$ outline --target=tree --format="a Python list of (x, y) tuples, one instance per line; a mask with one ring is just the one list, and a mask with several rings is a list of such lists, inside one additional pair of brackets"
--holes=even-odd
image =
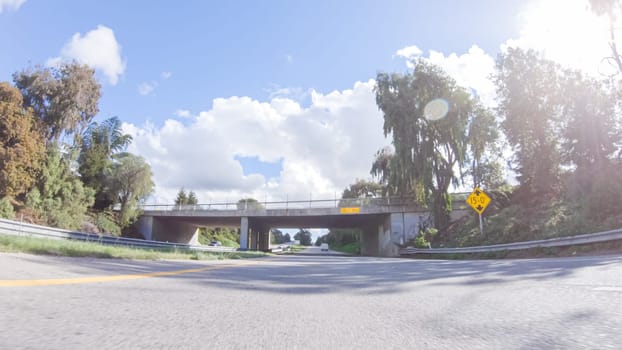
[(152, 174), (151, 167), (146, 163), (142, 157), (131, 154), (126, 154), (114, 161), (108, 180), (109, 182), (108, 188), (111, 194), (115, 197), (115, 203), (120, 204), (119, 223), (120, 227), (125, 227), (132, 223), (135, 218), (139, 215), (139, 209), (138, 204), (147, 198), (153, 192), (154, 186), (152, 179)]
[(394, 152), (391, 147), (387, 146), (376, 152), (370, 173), (382, 186), (382, 196), (389, 196), (399, 194), (398, 185), (399, 179), (390, 175), (392, 175), (391, 171), (392, 163), (394, 160)]
[(34, 186), (41, 171), (45, 157), (45, 144), (37, 126), (37, 121), (29, 110), (22, 108), (23, 102), (21, 92), (3, 81), (0, 85), (0, 197), (10, 196), (14, 198), (27, 192)]
[[(387, 177), (392, 191), (405, 195), (414, 195), (422, 202), (431, 204), (436, 226), (441, 229), (448, 225), (451, 200), (447, 190), (451, 184), (458, 185), (462, 180), (462, 167), (466, 159), (468, 121), (475, 111), (472, 99), (467, 91), (457, 86), (454, 80), (439, 68), (420, 59), (413, 62), (414, 68), (412, 73), (403, 74), (393, 74), (379, 73), (377, 77), (376, 102), (384, 117), (384, 135), (392, 135), (395, 152), (387, 161), (388, 173), (378, 166), (372, 166), (372, 171)], [(443, 118), (436, 120), (426, 118), (426, 106), (430, 101), (441, 99), (448, 111)], [(453, 173), (456, 167), (459, 171), (459, 176)]]
[(26, 207), (31, 208), (47, 225), (69, 229), (80, 229), (84, 221), (87, 208), (93, 205), (94, 197), (94, 191), (84, 185), (71, 171), (68, 160), (62, 156), (58, 148), (52, 147), (48, 149), (46, 159), (36, 187), (26, 194)]
[(256, 209), (263, 209), (264, 207), (258, 200), (248, 197), (250, 198), (244, 198), (240, 199), (237, 203), (237, 207), (239, 210)]
[(281, 244), (287, 242), (289, 242), (289, 234), (283, 234), (283, 232), (278, 229), (272, 229), (271, 232), (271, 243), (274, 244)]
[(478, 187), (482, 186), (491, 189), (499, 187), (505, 183), (503, 168), (498, 159), (501, 155), (501, 148), (499, 145), (499, 125), (492, 112), (488, 109), (477, 103), (475, 107), (476, 111), (469, 124), (468, 135), (468, 141), (469, 151), (467, 155), (471, 163), (471, 168), (468, 173), (473, 179), (473, 187)]
[(179, 191), (175, 200), (175, 205), (179, 206), (180, 205), (186, 205), (188, 201), (188, 197), (186, 193), (184, 188), (182, 187)]
[(190, 191), (188, 195), (187, 202), (186, 204), (191, 205), (197, 205), (198, 203), (198, 199), (193, 191)]
[(553, 196), (559, 191), (560, 177), (560, 155), (558, 151), (560, 134), (558, 135), (560, 116), (562, 105), (560, 70), (558, 65), (542, 58), (535, 51), (510, 48), (505, 53), (498, 55), (495, 78), (499, 100), (499, 113), (503, 119), (501, 125), (514, 152), (515, 170), (518, 174), (521, 196), (526, 203)]
[(299, 240), (300, 244), (306, 246), (311, 246), (312, 244), (312, 236), (311, 232), (305, 229), (300, 229), (294, 236), (294, 240)]
[(609, 31), (610, 39), (609, 44), (612, 56), (604, 58), (604, 59), (617, 68), (618, 74), (622, 72), (622, 60), (619, 54), (616, 41), (617, 15), (622, 9), (622, 3), (618, 0), (590, 0), (591, 9), (596, 14), (600, 16), (606, 15), (609, 19)]
[(99, 124), (96, 122), (91, 123), (85, 132), (82, 138), (80, 154), (78, 160), (79, 172), (84, 183), (96, 191), (95, 209), (102, 210), (109, 207), (114, 202), (114, 198), (110, 197), (105, 189), (106, 175), (112, 165), (113, 158), (121, 154), (132, 141), (132, 136), (122, 133), (121, 122), (118, 117), (112, 117)]
[(21, 92), (24, 98), (24, 107), (32, 109), (35, 116), (41, 121), (44, 128), (44, 136), (50, 143), (57, 143), (62, 137), (71, 135), (80, 136), (98, 112), (98, 102), (101, 95), (101, 87), (95, 78), (95, 71), (87, 66), (74, 62), (61, 64), (59, 68), (47, 68), (37, 67), (14, 73), (13, 78), (16, 86)]
[(342, 194), (342, 198), (371, 198), (380, 197), (383, 192), (383, 186), (380, 184), (372, 181), (368, 181), (360, 179), (357, 179), (354, 183), (350, 185), (344, 190)]
[(622, 140), (622, 133), (616, 119), (616, 96), (600, 82), (592, 78), (586, 77), (579, 71), (567, 71), (564, 76), (563, 111), (564, 119), (563, 125), (562, 159), (565, 164), (576, 167), (578, 173), (586, 174), (604, 168), (617, 150), (616, 143)]

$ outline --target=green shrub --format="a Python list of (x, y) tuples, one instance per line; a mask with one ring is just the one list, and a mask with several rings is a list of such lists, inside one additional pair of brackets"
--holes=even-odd
[(114, 218), (114, 214), (108, 211), (105, 212), (97, 213), (95, 217), (95, 223), (99, 230), (103, 232), (112, 234), (116, 236), (121, 235), (121, 228), (116, 222)]
[(438, 232), (437, 229), (431, 227), (421, 231), (420, 232), (414, 240), (414, 244), (416, 248), (430, 248), (431, 246), (430, 242)]
[(13, 204), (12, 206), (11, 202), (8, 197), (5, 197), (0, 200), (0, 218), (11, 219), (13, 219), (15, 214), (14, 211)]

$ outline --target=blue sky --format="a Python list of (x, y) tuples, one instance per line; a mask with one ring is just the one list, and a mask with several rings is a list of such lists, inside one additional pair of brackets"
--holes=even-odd
[(442, 67), (461, 84), (479, 93), (487, 104), (494, 105), (494, 87), (490, 81), (496, 55), (507, 45), (534, 48), (568, 65), (592, 70), (607, 51), (606, 35), (601, 36), (601, 23), (590, 16), (586, 0), (386, 1), (119, 1), (71, 0), (57, 1), (25, 0), (0, 0), (0, 80), (11, 80), (11, 73), (29, 66), (73, 59), (95, 66), (103, 91), (98, 119), (118, 116), (125, 122), (124, 129), (135, 138), (130, 150), (144, 157), (153, 167), (156, 191), (151, 201), (162, 204), (171, 201), (180, 187), (194, 190), (202, 203), (249, 196), (279, 200), (286, 198), (332, 198), (357, 178), (368, 178), (374, 152), (392, 142), (382, 134), (382, 117), (376, 108), (373, 93), (374, 79), (378, 71), (407, 71), (407, 58), (422, 57)]
[[(123, 120), (138, 122), (147, 119), (160, 123), (179, 109), (198, 110), (209, 108), (214, 97), (247, 96), (267, 100), (271, 91), (279, 88), (294, 87), (328, 92), (348, 88), (356, 81), (374, 78), (377, 70), (404, 70), (403, 62), (391, 58), (397, 49), (416, 43), (422, 50), (433, 49), (445, 52), (464, 52), (475, 42), (486, 51), (495, 52), (501, 43), (517, 32), (517, 22), (511, 20), (521, 1), (313, 1), (181, 1), (177, 2), (129, 1), (44, 1), (28, 0), (16, 11), (4, 11), (0, 18), (0, 42), (11, 49), (0, 57), (0, 79), (8, 80), (13, 72), (32, 64), (44, 64), (48, 58), (58, 55), (61, 48), (74, 33), (85, 33), (101, 25), (111, 28), (122, 49), (122, 56), (126, 61), (126, 70), (115, 87), (105, 84), (101, 108), (101, 117), (119, 115)], [(137, 85), (144, 82), (157, 82), (158, 86), (145, 98), (137, 94)], [(171, 72), (172, 76), (164, 82), (161, 78), (161, 72)]]

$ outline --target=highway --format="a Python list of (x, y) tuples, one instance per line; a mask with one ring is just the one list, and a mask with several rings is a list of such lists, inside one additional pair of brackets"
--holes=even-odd
[(456, 261), (391, 259), (327, 256), (283, 256), (249, 260), (205, 262), (195, 261), (140, 261), (52, 257), (21, 254), (0, 254), (0, 349), (421, 349), (620, 349), (622, 342), (622, 256), (583, 257), (556, 259)]

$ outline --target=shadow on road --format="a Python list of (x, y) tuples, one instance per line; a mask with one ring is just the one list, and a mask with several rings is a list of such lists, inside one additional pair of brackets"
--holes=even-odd
[[(393, 259), (343, 256), (309, 256), (293, 255), (245, 260), (247, 265), (158, 278), (180, 279), (192, 283), (204, 284), (223, 289), (254, 290), (273, 293), (292, 293), (309, 294), (336, 291), (369, 294), (389, 294), (401, 291), (404, 284), (415, 282), (439, 286), (450, 285), (463, 286), (503, 284), (518, 280), (533, 280), (553, 283), (558, 279), (566, 278), (583, 269), (589, 268), (591, 273), (612, 265), (622, 265), (622, 256), (612, 256), (522, 260), (473, 260), (469, 261)], [(208, 267), (205, 262), (181, 261), (144, 261), (113, 259), (75, 258), (53, 258), (23, 255), (21, 259), (33, 264), (56, 265), (66, 271), (83, 275), (134, 274)], [(214, 261), (207, 264), (222, 265), (239, 264), (241, 261)]]
[(201, 276), (186, 275), (180, 278), (191, 279), (193, 283), (203, 283), (225, 289), (256, 290), (274, 293), (300, 293), (304, 294), (323, 293), (335, 291), (347, 291), (366, 294), (389, 294), (399, 292), (406, 283), (416, 282), (434, 285), (497, 285), (514, 281), (527, 279), (552, 283), (556, 280), (573, 275), (577, 270), (617, 264), (622, 264), (622, 257), (608, 257), (543, 260), (479, 261), (452, 261), (414, 260), (332, 257), (316, 257), (290, 256), (270, 260), (265, 263), (240, 268), (214, 271)]

